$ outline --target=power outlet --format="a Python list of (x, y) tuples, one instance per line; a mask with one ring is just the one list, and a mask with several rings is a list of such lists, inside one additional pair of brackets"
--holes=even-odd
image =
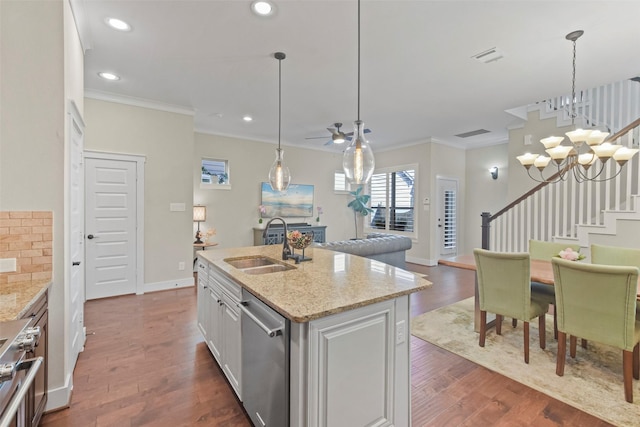
[(179, 262), (178, 265), (178, 269), (181, 271), (185, 270), (185, 262)]
[(0, 273), (10, 272), (14, 272), (18, 269), (17, 268), (16, 258), (7, 258), (5, 259), (0, 259)]
[(403, 320), (396, 323), (396, 346), (405, 342), (405, 336), (406, 334), (405, 321)]

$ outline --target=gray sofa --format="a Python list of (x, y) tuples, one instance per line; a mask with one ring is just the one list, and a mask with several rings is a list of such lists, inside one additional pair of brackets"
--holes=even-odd
[(315, 246), (335, 251), (353, 254), (377, 260), (401, 268), (405, 268), (405, 252), (412, 247), (412, 240), (408, 237), (389, 234), (375, 233), (368, 235), (365, 239), (337, 241), (316, 244)]

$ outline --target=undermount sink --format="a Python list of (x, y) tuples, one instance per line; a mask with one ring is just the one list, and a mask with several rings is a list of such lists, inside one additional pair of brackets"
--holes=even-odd
[(295, 267), (289, 264), (281, 263), (268, 257), (259, 256), (253, 257), (230, 258), (224, 259), (224, 261), (239, 270), (245, 273), (254, 275), (278, 272), (294, 269)]

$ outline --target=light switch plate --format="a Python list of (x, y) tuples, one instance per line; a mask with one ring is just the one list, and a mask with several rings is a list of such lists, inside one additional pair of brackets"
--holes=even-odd
[(185, 211), (185, 204), (183, 203), (170, 203), (170, 211), (175, 212), (181, 212)]
[(15, 272), (17, 269), (16, 258), (7, 258), (5, 259), (0, 259), (0, 273), (11, 272)]

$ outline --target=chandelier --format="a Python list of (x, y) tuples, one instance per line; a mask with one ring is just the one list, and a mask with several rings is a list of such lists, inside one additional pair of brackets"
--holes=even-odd
[[(609, 133), (594, 129), (594, 130), (575, 128), (576, 108), (575, 80), (576, 72), (576, 40), (585, 33), (581, 30), (577, 30), (566, 35), (566, 39), (573, 43), (573, 64), (571, 110), (571, 123), (574, 130), (565, 133), (571, 144), (563, 145), (564, 137), (552, 136), (539, 140), (543, 145), (548, 156), (529, 153), (517, 156), (517, 160), (525, 167), (530, 178), (538, 182), (547, 182), (551, 183), (565, 180), (571, 171), (576, 181), (604, 181), (614, 178), (621, 172), (623, 167), (639, 150), (625, 147), (607, 140)], [(607, 162), (612, 157), (619, 166), (618, 170), (614, 175), (607, 177), (602, 177)], [(543, 172), (551, 162), (553, 166), (549, 168), (555, 173), (546, 177)], [(531, 172), (532, 166), (538, 169), (541, 178), (533, 177)], [(589, 176), (588, 171), (593, 165), (596, 170)]]

